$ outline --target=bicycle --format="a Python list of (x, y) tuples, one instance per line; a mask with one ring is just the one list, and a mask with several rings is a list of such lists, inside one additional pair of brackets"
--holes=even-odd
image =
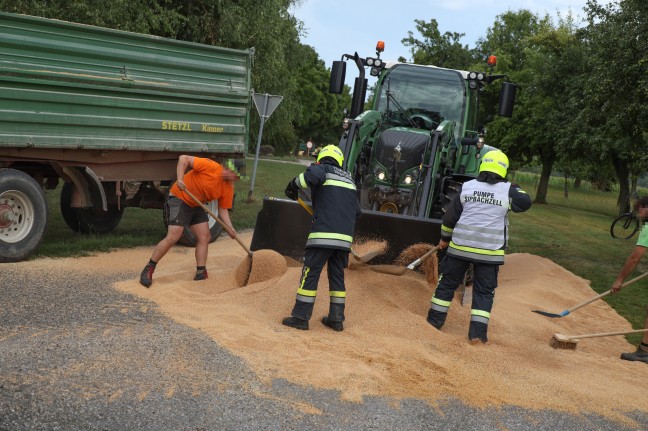
[(636, 214), (636, 201), (638, 197), (637, 193), (633, 194), (634, 201), (633, 210), (629, 212), (619, 215), (612, 223), (610, 229), (611, 236), (614, 238), (623, 239), (630, 239), (640, 230), (640, 221)]

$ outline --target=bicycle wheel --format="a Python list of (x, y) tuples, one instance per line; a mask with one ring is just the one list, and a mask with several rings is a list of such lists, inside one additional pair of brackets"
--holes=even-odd
[(632, 237), (639, 229), (639, 219), (635, 217), (633, 213), (626, 213), (617, 217), (613, 222), (610, 229), (611, 236), (614, 238), (623, 239), (628, 239)]

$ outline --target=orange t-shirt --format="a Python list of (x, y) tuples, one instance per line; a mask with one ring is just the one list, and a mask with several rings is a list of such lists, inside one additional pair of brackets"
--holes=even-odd
[[(223, 167), (218, 163), (210, 159), (204, 158), (194, 157), (194, 168), (184, 175), (184, 182), (188, 190), (203, 203), (218, 200), (219, 208), (229, 209), (232, 208), (232, 204), (234, 192), (234, 187), (233, 183), (223, 179)], [(175, 196), (179, 198), (192, 207), (198, 206), (189, 195), (186, 195), (175, 183), (169, 191)]]

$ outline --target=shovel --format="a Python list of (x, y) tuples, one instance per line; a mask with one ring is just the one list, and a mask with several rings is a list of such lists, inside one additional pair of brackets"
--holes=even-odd
[[(369, 252), (362, 256), (359, 256), (353, 249), (349, 249), (351, 254), (357, 261), (364, 263), (368, 262), (375, 257), (383, 253), (381, 251), (373, 251)], [(297, 201), (309, 214), (313, 215), (313, 211), (311, 207), (307, 204), (300, 198), (298, 196)]]
[[(237, 235), (234, 235), (234, 239), (238, 242), (248, 255), (248, 259), (245, 259), (242, 264), (246, 265), (245, 276), (245, 280), (240, 280), (244, 283), (242, 284), (246, 286), (251, 272), (252, 264), (253, 253), (242, 241)], [(229, 227), (222, 221), (206, 206), (195, 197), (186, 187), (183, 191), (207, 213), (219, 223), (226, 231), (230, 231)]]
[[(610, 289), (588, 300), (578, 304), (558, 314), (551, 313), (539, 310), (532, 310), (532, 311), (545, 316), (553, 318), (558, 318), (563, 317), (568, 315), (572, 312), (593, 302), (611, 293), (613, 291)], [(648, 276), (648, 273), (645, 273), (627, 282), (622, 284), (622, 287), (625, 287)]]
[(431, 249), (423, 255), (408, 265), (403, 267), (399, 266), (389, 265), (374, 265), (370, 266), (370, 269), (376, 272), (389, 274), (394, 275), (402, 275), (409, 271), (413, 270), (421, 264), (426, 260), (434, 253), (439, 249), (439, 244)]

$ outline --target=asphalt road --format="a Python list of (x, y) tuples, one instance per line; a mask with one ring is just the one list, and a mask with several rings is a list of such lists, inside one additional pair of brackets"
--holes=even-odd
[[(597, 416), (573, 415), (550, 411), (531, 411), (513, 407), (481, 410), (453, 400), (433, 406), (421, 400), (409, 399), (400, 401), (379, 397), (367, 398), (362, 404), (342, 401), (337, 392), (296, 385), (281, 379), (265, 385), (238, 357), (231, 354), (201, 332), (176, 323), (159, 313), (154, 304), (111, 288), (111, 282), (133, 275), (120, 273), (119, 268), (103, 268), (99, 277), (89, 267), (74, 272), (53, 266), (47, 271), (35, 271), (28, 261), (18, 264), (0, 264), (0, 430), (290, 430), (634, 430), (638, 428)], [(648, 429), (648, 412), (638, 412), (628, 417)]]

